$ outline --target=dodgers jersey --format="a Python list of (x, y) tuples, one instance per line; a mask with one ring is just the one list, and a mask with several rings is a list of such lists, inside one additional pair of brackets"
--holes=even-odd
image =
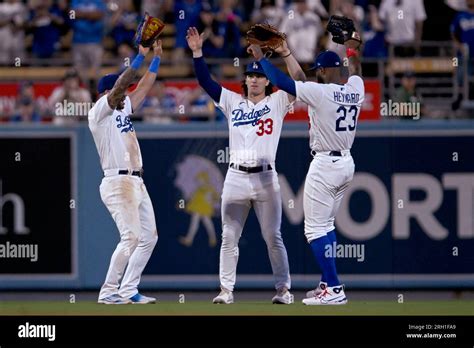
[(214, 104), (223, 111), (228, 120), (229, 134), (230, 162), (248, 166), (256, 166), (264, 164), (271, 164), (274, 169), (275, 158), (284, 118), (288, 111), (291, 104), (288, 94), (281, 90), (273, 93), (266, 97), (256, 104), (239, 94), (231, 91), (223, 87), (219, 102)]
[(104, 171), (108, 169), (121, 169), (140, 170), (142, 167), (142, 159), (139, 145), (134, 128), (129, 115), (133, 113), (132, 110), (130, 98), (126, 96), (123, 110), (112, 110), (109, 105), (106, 94), (97, 101), (88, 113), (89, 127), (92, 133), (100, 158), (101, 166)]
[(309, 82), (296, 81), (296, 91), (298, 99), (308, 104), (308, 110), (310, 121), (310, 148), (316, 152), (327, 151), (335, 151), (350, 150), (354, 140), (357, 121), (364, 98), (365, 92), (363, 80), (358, 75), (354, 75), (349, 78), (347, 83), (343, 85), (335, 84), (321, 84), (313, 82)]

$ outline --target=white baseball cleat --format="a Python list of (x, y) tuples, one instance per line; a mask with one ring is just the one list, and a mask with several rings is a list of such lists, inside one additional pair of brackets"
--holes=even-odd
[(344, 285), (338, 285), (340, 286), (328, 287), (320, 294), (316, 297), (303, 299), (302, 302), (306, 305), (342, 305), (348, 302), (344, 292)]
[(213, 303), (216, 304), (232, 304), (234, 301), (233, 295), (231, 291), (226, 290), (222, 289), (218, 296), (213, 299)]
[(308, 291), (306, 294), (306, 298), (311, 298), (316, 297), (322, 293), (326, 288), (327, 287), (327, 283), (325, 282), (319, 282), (318, 287), (317, 285), (316, 289)]
[(289, 291), (286, 287), (283, 287), (277, 290), (277, 294), (272, 298), (272, 303), (275, 304), (290, 304), (294, 303), (294, 297)]
[(138, 293), (131, 297), (130, 296), (130, 300), (132, 304), (149, 304), (156, 303), (156, 298), (150, 297), (145, 296), (139, 293)]
[(104, 298), (98, 299), (98, 303), (101, 304), (128, 304), (132, 303), (132, 301), (128, 299), (122, 297), (117, 294), (115, 294)]

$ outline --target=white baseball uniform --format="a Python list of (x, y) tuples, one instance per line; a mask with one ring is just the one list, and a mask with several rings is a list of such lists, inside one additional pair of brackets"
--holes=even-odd
[[(310, 147), (314, 157), (309, 168), (305, 182), (304, 197), (305, 235), (309, 243), (314, 240), (325, 235), (334, 229), (334, 220), (345, 192), (353, 177), (355, 166), (350, 151), (355, 136), (357, 121), (364, 98), (364, 85), (361, 77), (354, 75), (349, 78), (347, 83), (343, 85), (335, 84), (321, 84), (313, 82), (296, 82), (297, 99), (307, 103), (310, 120)], [(342, 156), (334, 156), (334, 151), (340, 152)]]
[[(256, 104), (241, 95), (223, 88), (218, 106), (228, 118), (230, 155), (230, 167), (226, 175), (222, 196), (222, 244), (220, 254), (220, 277), (221, 287), (233, 291), (236, 279), (236, 271), (239, 253), (238, 244), (250, 207), (254, 207), (268, 251), (273, 273), (275, 278), (275, 288), (291, 287), (287, 254), (280, 231), (282, 208), (280, 189), (277, 173), (275, 169), (275, 158), (284, 118), (291, 104), (288, 95), (282, 91), (274, 92)], [(242, 166), (249, 168), (262, 167), (262, 171), (254, 173), (249, 173), (236, 168)]]
[[(133, 113), (129, 96), (125, 97), (125, 107), (120, 111), (111, 109), (107, 100), (107, 95), (103, 95), (95, 104), (88, 114), (89, 126), (99, 153), (101, 165), (105, 175), (100, 186), (100, 192), (102, 200), (111, 214), (118, 228), (120, 235), (120, 240), (112, 256), (106, 278), (99, 295), (99, 300), (118, 293), (123, 298), (130, 298), (136, 294), (141, 275), (152, 253), (158, 239), (153, 206), (141, 176), (131, 175), (132, 171), (142, 171), (142, 161), (140, 149), (132, 122), (129, 115)], [(119, 170), (126, 170), (128, 175), (119, 175)]]

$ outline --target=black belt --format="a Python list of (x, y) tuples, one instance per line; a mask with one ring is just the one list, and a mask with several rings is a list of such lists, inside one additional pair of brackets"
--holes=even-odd
[(119, 170), (118, 173), (120, 175), (131, 175), (141, 177), (143, 177), (143, 170), (139, 171), (131, 171), (131, 172), (128, 170)]
[(247, 167), (231, 163), (230, 166), (231, 168), (242, 171), (248, 173), (258, 173), (267, 170), (272, 170), (272, 168), (270, 164), (263, 165), (261, 166), (251, 167)]
[[(339, 151), (330, 151), (329, 154), (329, 156), (335, 156), (342, 157), (342, 153)], [(319, 152), (317, 152), (313, 150), (311, 152), (312, 156), (314, 156)]]

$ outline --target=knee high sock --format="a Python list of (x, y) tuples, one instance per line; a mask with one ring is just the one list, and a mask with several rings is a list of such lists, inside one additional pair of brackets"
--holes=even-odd
[(326, 235), (314, 240), (310, 243), (313, 253), (322, 271), (323, 276), (327, 283), (329, 287), (340, 285), (337, 274), (335, 262), (335, 253), (334, 246), (331, 242), (330, 238)]

